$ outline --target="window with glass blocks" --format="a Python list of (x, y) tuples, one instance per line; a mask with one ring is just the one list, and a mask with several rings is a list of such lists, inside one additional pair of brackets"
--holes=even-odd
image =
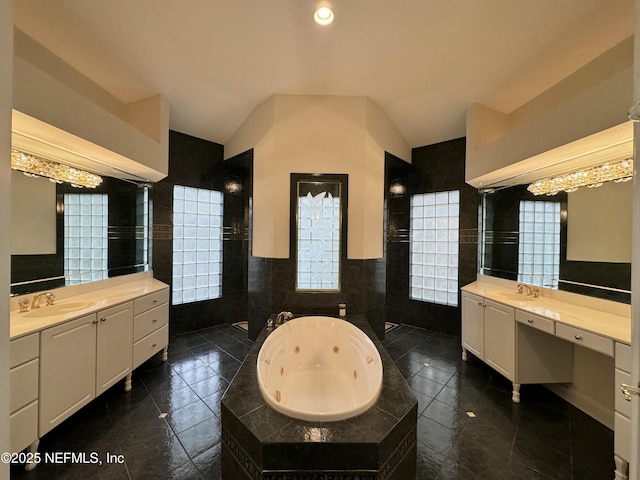
[(223, 232), (223, 193), (218, 191), (175, 185), (173, 199), (173, 272), (172, 301), (174, 305), (219, 298), (222, 296)]
[(410, 299), (452, 306), (458, 306), (459, 213), (460, 203), (458, 190), (412, 195), (410, 206), (410, 270), (409, 274), (410, 290)]

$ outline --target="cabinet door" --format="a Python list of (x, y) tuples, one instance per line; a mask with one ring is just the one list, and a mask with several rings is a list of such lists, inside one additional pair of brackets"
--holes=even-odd
[(485, 362), (491, 366), (510, 380), (514, 380), (515, 362), (515, 322), (514, 309), (501, 304), (487, 300), (485, 300), (484, 316), (485, 328), (484, 332), (485, 350)]
[(95, 397), (96, 324), (96, 315), (92, 314), (45, 330), (41, 332), (40, 358), (40, 404), (39, 436), (42, 436), (89, 402)]
[(131, 372), (132, 366), (133, 334), (133, 302), (128, 302), (100, 312), (98, 314), (97, 345), (96, 374), (96, 397), (102, 393)]
[(483, 360), (485, 355), (484, 348), (484, 307), (483, 299), (474, 295), (463, 293), (462, 296), (462, 344), (464, 348), (479, 358)]

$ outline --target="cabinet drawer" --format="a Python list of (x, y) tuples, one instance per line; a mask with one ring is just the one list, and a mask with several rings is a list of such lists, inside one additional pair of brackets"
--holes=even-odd
[(134, 343), (133, 350), (133, 368), (136, 368), (152, 356), (168, 345), (168, 325), (165, 325), (157, 330), (138, 341)]
[(580, 329), (559, 323), (556, 323), (556, 335), (561, 338), (612, 357), (614, 356), (614, 344), (613, 340), (599, 335), (584, 331)]
[(615, 433), (614, 440), (614, 453), (618, 455), (628, 462), (630, 460), (631, 442), (631, 423), (629, 419), (616, 411), (614, 419), (614, 429)]
[(12, 413), (30, 403), (38, 398), (38, 381), (39, 361), (37, 358), (11, 369), (9, 374), (10, 382), (10, 412)]
[(539, 330), (543, 331), (552, 335), (555, 334), (555, 322), (547, 318), (542, 317), (523, 311), (516, 309), (515, 316), (517, 321), (523, 324)]
[(16, 366), (27, 362), (39, 356), (39, 333), (35, 333), (10, 341), (10, 369)]
[(169, 299), (169, 288), (135, 299), (134, 304), (134, 315), (137, 315), (147, 310), (163, 303), (167, 303)]
[(10, 415), (10, 450), (13, 452), (19, 452), (38, 439), (38, 401), (35, 401)]
[(626, 372), (631, 372), (631, 346), (617, 342), (615, 344), (615, 367)]
[(135, 342), (168, 323), (168, 304), (164, 303), (135, 316), (134, 321), (134, 330), (133, 334)]
[(623, 383), (629, 385), (631, 384), (631, 375), (628, 373), (623, 371), (616, 368), (615, 371), (615, 411), (619, 412), (626, 416), (630, 418), (631, 416), (631, 402), (627, 401), (621, 389), (621, 384)]

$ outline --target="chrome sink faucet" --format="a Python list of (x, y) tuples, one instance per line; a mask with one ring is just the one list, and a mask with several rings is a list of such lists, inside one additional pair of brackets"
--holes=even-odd
[(31, 305), (31, 309), (36, 309), (40, 308), (40, 301), (41, 297), (45, 296), (46, 300), (46, 305), (49, 306), (53, 305), (54, 303), (55, 298), (55, 294), (54, 294), (50, 292), (41, 292), (43, 293), (36, 294)]

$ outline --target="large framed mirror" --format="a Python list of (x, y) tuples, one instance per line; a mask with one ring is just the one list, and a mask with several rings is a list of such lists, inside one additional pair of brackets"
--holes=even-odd
[(111, 177), (103, 177), (103, 181), (97, 188), (78, 188), (66, 183), (53, 183), (48, 178), (27, 176), (18, 171), (12, 171), (11, 278), (11, 294), (24, 294), (42, 290), (84, 283), (149, 270), (150, 184)]
[(602, 298), (630, 304), (631, 274), (631, 237), (632, 182), (619, 183), (607, 182), (596, 188), (582, 187), (571, 193), (561, 192), (552, 196), (535, 196), (523, 185), (481, 191), (479, 269), (481, 274)]

